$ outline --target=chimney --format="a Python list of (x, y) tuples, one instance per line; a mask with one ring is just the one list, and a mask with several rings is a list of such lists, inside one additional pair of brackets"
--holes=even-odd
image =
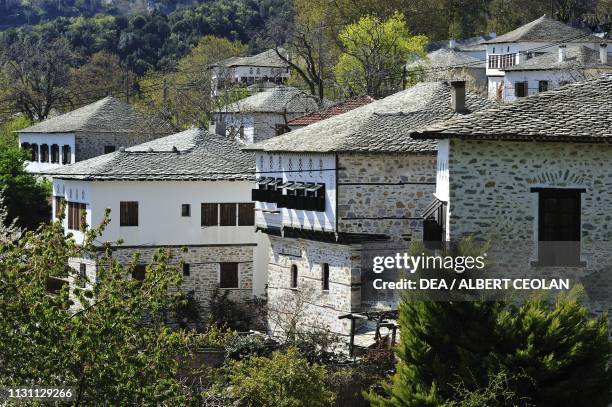
[(493, 31), (488, 33), (488, 37), (491, 39), (495, 39), (496, 37), (496, 33), (497, 32)]
[(454, 38), (450, 38), (449, 41), (449, 47), (450, 49), (454, 49), (456, 46), (456, 40)]
[(462, 113), (466, 111), (465, 106), (465, 100), (466, 96), (465, 87), (465, 81), (450, 81), (451, 91), (451, 107), (455, 112)]
[(566, 45), (559, 45), (558, 52), (558, 62), (564, 62), (566, 58)]
[(607, 45), (606, 43), (602, 43), (601, 45), (600, 43), (600, 61), (602, 65), (606, 65), (608, 62)]
[(521, 51), (517, 53), (517, 64), (522, 64), (526, 59), (526, 53)]

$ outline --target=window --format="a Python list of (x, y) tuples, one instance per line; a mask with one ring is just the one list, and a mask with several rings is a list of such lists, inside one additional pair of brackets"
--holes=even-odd
[(184, 217), (191, 217), (190, 204), (182, 204), (181, 207), (181, 216)]
[(218, 205), (215, 203), (201, 203), (201, 226), (218, 226)]
[(190, 276), (190, 264), (186, 263), (184, 263), (182, 267), (183, 276)]
[(121, 201), (120, 204), (120, 226), (138, 226), (138, 201)]
[(297, 265), (292, 265), (290, 269), (290, 279), (291, 277), (290, 286), (292, 288), (297, 288), (298, 286), (298, 270)]
[(140, 281), (144, 281), (146, 272), (146, 265), (136, 265), (132, 271), (132, 278), (135, 280)]
[(83, 288), (84, 287), (86, 286), (87, 277), (86, 272), (86, 264), (82, 263), (80, 263), (79, 266), (79, 276), (78, 274), (79, 287)]
[(61, 290), (64, 285), (69, 284), (66, 280), (56, 277), (51, 276), (47, 276), (46, 283), (46, 291), (50, 293), (51, 294), (56, 294)]
[(71, 147), (68, 145), (63, 145), (62, 148), (62, 164), (70, 164), (71, 162)]
[(220, 206), (220, 226), (236, 226), (236, 203), (221, 203)]
[(40, 147), (40, 162), (49, 162), (49, 149), (47, 144), (42, 144)]
[(39, 149), (38, 144), (34, 143), (33, 142), (30, 146), (31, 152), (31, 161), (36, 162), (39, 160)]
[(322, 268), (322, 287), (323, 291), (328, 291), (329, 289), (329, 277), (330, 279), (329, 264), (327, 263), (323, 263)]
[(57, 144), (53, 144), (52, 146), (51, 144), (51, 163), (59, 163), (59, 147)]
[(219, 263), (220, 267), (220, 278), (219, 280), (220, 288), (239, 288), (238, 263), (226, 263)]
[(282, 124), (276, 124), (275, 127), (275, 135), (278, 136), (286, 133), (291, 131), (291, 130), (288, 125)]
[(539, 193), (538, 200), (538, 264), (549, 266), (576, 266), (580, 264), (581, 207), (581, 189), (564, 189), (543, 188), (532, 190)]
[(539, 81), (538, 84), (538, 90), (539, 92), (543, 92), (548, 91), (549, 87), (549, 81)]
[(238, 226), (251, 226), (255, 224), (254, 219), (254, 210), (255, 208), (254, 203), (238, 203)]
[(81, 219), (82, 212), (86, 210), (86, 205), (82, 203), (68, 202), (68, 229), (73, 230), (80, 230), (82, 223), (82, 217)]
[(116, 151), (116, 147), (113, 145), (106, 145), (108, 146), (104, 146), (104, 154), (108, 154)]
[(62, 212), (64, 212), (66, 207), (65, 200), (63, 197), (55, 197), (55, 219), (59, 219), (62, 214)]
[(528, 94), (528, 83), (526, 82), (515, 82), (515, 96), (518, 97), (526, 97)]

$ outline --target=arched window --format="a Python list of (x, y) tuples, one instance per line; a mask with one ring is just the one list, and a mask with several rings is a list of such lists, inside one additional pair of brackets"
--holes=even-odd
[(32, 143), (31, 145), (30, 143), (31, 155), (31, 161), (36, 162), (39, 160), (39, 148), (38, 144), (34, 143)]
[(71, 147), (68, 145), (63, 145), (62, 148), (62, 164), (70, 164), (71, 162)]
[(49, 149), (47, 144), (41, 144), (40, 149), (40, 162), (47, 163), (45, 162), (49, 162)]
[(25, 143), (21, 143), (21, 149), (28, 153), (30, 158), (31, 158), (32, 151), (31, 153), (31, 147), (30, 143), (24, 142)]
[(56, 144), (52, 144), (51, 147), (51, 158), (50, 162), (53, 163), (58, 163), (60, 162), (59, 157), (59, 146)]
[(297, 265), (292, 265), (291, 268), (291, 288), (297, 288), (298, 286), (298, 270)]
[(329, 289), (329, 277), (330, 279), (329, 264), (327, 263), (323, 263), (322, 268), (322, 290), (324, 291), (328, 291)]

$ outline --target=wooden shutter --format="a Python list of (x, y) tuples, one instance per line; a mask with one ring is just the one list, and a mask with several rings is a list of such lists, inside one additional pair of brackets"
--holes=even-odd
[(138, 201), (124, 201), (120, 203), (120, 226), (138, 226)]
[(330, 275), (329, 270), (329, 266), (328, 262), (323, 264), (322, 273), (322, 289), (325, 291), (329, 290), (329, 279)]
[(218, 204), (214, 203), (201, 203), (201, 226), (218, 226)]
[(63, 211), (65, 214), (66, 208), (65, 199), (62, 197), (56, 197), (55, 200), (55, 211), (56, 209), (55, 218), (59, 219)]
[(238, 226), (251, 226), (255, 224), (254, 219), (254, 207), (255, 209), (254, 203), (238, 203)]
[(68, 229), (73, 230), (79, 230), (81, 225), (81, 212), (86, 209), (86, 205), (84, 204), (72, 202), (68, 202)]
[(239, 288), (238, 263), (220, 263), (220, 288)]
[(221, 203), (220, 206), (220, 226), (236, 226), (236, 203)]

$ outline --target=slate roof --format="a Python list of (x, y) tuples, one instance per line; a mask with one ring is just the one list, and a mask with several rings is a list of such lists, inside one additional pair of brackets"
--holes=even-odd
[(486, 45), (483, 43), (488, 39), (490, 39), (489, 35), (458, 39), (454, 39), (454, 48), (450, 48), (450, 40), (446, 40), (430, 41), (427, 45), (427, 51), (434, 51), (440, 49), (452, 49), (458, 51), (482, 51), (486, 50)]
[[(436, 152), (436, 142), (416, 140), (409, 137), (410, 132), (422, 126), (455, 116), (450, 104), (450, 85), (446, 82), (426, 82), (350, 111), (292, 131), (288, 133), (246, 147), (246, 149), (274, 152), (370, 152), (378, 153), (403, 152)], [(476, 111), (494, 103), (483, 98), (467, 93), (466, 104), (469, 111)]]
[(141, 126), (153, 129), (156, 134), (166, 134), (170, 131), (168, 127), (136, 110), (130, 105), (120, 101), (110, 95), (98, 101), (61, 115), (48, 119), (19, 131), (19, 133), (55, 133), (78, 132), (109, 133), (127, 133), (144, 129)]
[(238, 143), (234, 140), (199, 129), (191, 129), (125, 149), (50, 170), (49, 174), (58, 179), (147, 181), (158, 180), (162, 181), (171, 180), (199, 181), (204, 180), (254, 180), (255, 160), (253, 154), (240, 150)]
[[(270, 49), (259, 54), (251, 56), (235, 57), (231, 57), (220, 61), (210, 66), (219, 66), (228, 67), (244, 66), (267, 67), (272, 67), (285, 68), (290, 66), (279, 57), (274, 49)], [(280, 52), (284, 52), (281, 48)]]
[(485, 44), (510, 43), (517, 42), (546, 42), (591, 43), (612, 42), (611, 40), (600, 38), (585, 31), (572, 27), (543, 15), (543, 16), (516, 29), (485, 42)]
[(477, 68), (486, 69), (485, 61), (479, 59), (468, 55), (462, 52), (451, 49), (440, 49), (435, 51), (428, 53), (426, 58), (412, 62), (406, 65), (406, 69), (414, 69), (420, 67), (425, 69), (438, 68), (464, 68), (479, 69)]
[(319, 110), (315, 97), (297, 88), (281, 85), (271, 88), (267, 89), (228, 105), (222, 108), (219, 112), (230, 113), (276, 113), (280, 114), (285, 113), (305, 113)]
[(594, 50), (583, 45), (570, 45), (566, 47), (566, 56), (564, 62), (559, 62), (558, 52), (550, 52), (527, 60), (520, 64), (505, 68), (504, 71), (523, 71), (573, 69), (612, 68), (612, 62), (605, 65), (601, 64), (599, 51)]
[(299, 117), (293, 119), (287, 122), (289, 126), (306, 126), (317, 122), (346, 112), (356, 108), (370, 103), (376, 100), (373, 97), (366, 95), (340, 102), (328, 107), (328, 108)]
[(413, 138), (437, 139), (442, 138), (529, 140), (600, 142), (612, 142), (612, 108), (612, 75), (608, 74), (594, 80), (573, 83), (554, 90), (519, 99), (515, 103), (501, 105), (480, 111), (468, 116), (453, 118), (447, 121), (434, 124), (424, 129), (420, 129), (412, 133)]

